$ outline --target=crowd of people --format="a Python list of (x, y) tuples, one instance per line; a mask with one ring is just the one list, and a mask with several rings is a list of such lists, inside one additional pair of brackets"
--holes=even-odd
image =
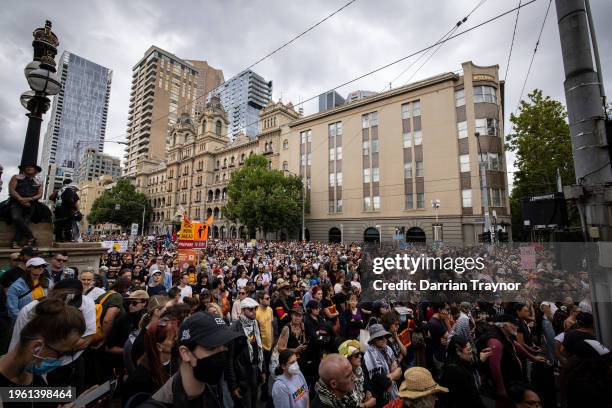
[[(498, 281), (509, 274), (530, 284), (525, 296), (516, 301), (471, 299), (447, 300), (389, 296), (369, 297), (368, 260), (377, 253), (360, 243), (342, 244), (224, 240), (209, 240), (209, 245), (194, 262), (182, 262), (173, 241), (139, 237), (122, 253), (112, 250), (101, 258), (99, 268), (78, 269), (71, 264), (69, 254), (61, 251), (45, 259), (32, 246), (11, 254), (11, 262), (0, 273), (0, 387), (35, 386), (71, 386), (85, 396), (108, 382), (110, 391), (104, 395), (104, 403), (130, 407), (273, 407), (280, 408), (403, 407), (542, 407), (611, 406), (607, 391), (612, 389), (612, 359), (610, 351), (596, 340), (586, 280), (566, 280), (569, 290), (561, 303), (538, 297), (537, 285), (556, 283), (555, 260), (542, 248), (537, 249), (537, 276), (523, 271), (513, 253), (488, 254), (491, 260), (475, 279)], [(424, 277), (440, 276), (439, 271), (423, 270)], [(443, 256), (453, 249), (433, 249)], [(101, 237), (83, 236), (87, 242)], [(32, 406), (47, 406), (37, 401)]]

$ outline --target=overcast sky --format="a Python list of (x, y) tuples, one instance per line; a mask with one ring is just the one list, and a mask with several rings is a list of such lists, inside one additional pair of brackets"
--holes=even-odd
[[(295, 1), (271, 0), (110, 1), (47, 1), (20, 0), (5, 3), (0, 18), (0, 142), (0, 162), (4, 167), (5, 186), (19, 163), (27, 124), (26, 112), (19, 102), (19, 95), (28, 88), (22, 69), (32, 59), (31, 32), (48, 18), (60, 40), (59, 55), (66, 50), (114, 70), (106, 139), (123, 140), (126, 128), (132, 68), (150, 45), (154, 44), (182, 58), (206, 60), (214, 67), (223, 69), (226, 80), (305, 29), (348, 2), (344, 0)], [(296, 104), (361, 74), (433, 43), (471, 10), (480, 0), (358, 0), (344, 10), (252, 69), (274, 83), (273, 98)], [(470, 60), (479, 65), (500, 65), (500, 76), (504, 76), (516, 13), (512, 14), (448, 42), (415, 74), (418, 63), (392, 83), (394, 87), (441, 73), (461, 69), (461, 63)], [(515, 109), (548, 1), (539, 0), (521, 10), (506, 88), (505, 113), (507, 126), (509, 113)], [(524, 94), (537, 87), (546, 94), (565, 103), (563, 84), (564, 77), (554, 1)], [(609, 93), (612, 78), (612, 25), (608, 24), (612, 13), (612, 0), (591, 0), (600, 49), (606, 88)], [(381, 91), (414, 61), (415, 57), (338, 90), (342, 96), (355, 89)], [(466, 28), (516, 6), (519, 0), (488, 0), (464, 23)], [(124, 146), (107, 142), (104, 152), (122, 157)], [(50, 110), (45, 116), (41, 138), (41, 147)], [(314, 112), (313, 104), (305, 107), (306, 114)], [(0, 196), (6, 198), (6, 187)]]

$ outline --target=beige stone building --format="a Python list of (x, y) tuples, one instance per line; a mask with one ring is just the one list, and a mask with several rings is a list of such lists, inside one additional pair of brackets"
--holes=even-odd
[(211, 67), (204, 61), (187, 61), (155, 46), (151, 46), (140, 61), (133, 68), (127, 131), (128, 148), (126, 149), (124, 175), (131, 178), (135, 177), (139, 163), (150, 159), (164, 160), (168, 146), (168, 133), (182, 113), (195, 114), (198, 103), (205, 99), (205, 92), (223, 82), (222, 72)]
[[(170, 132), (170, 144), (166, 161), (156, 160), (142, 161), (138, 169), (137, 186), (150, 197), (154, 210), (150, 231), (164, 233), (177, 223), (179, 210), (184, 210), (193, 220), (205, 220), (210, 213), (215, 215), (213, 236), (232, 237), (245, 236), (243, 228), (228, 221), (222, 212), (231, 173), (239, 168), (250, 154), (259, 153), (269, 157), (270, 167), (304, 177), (307, 192), (306, 239), (326, 241), (392, 240), (398, 228), (409, 242), (432, 242), (435, 224), (443, 242), (473, 244), (484, 228), (484, 210), (479, 163), (479, 156), (487, 166), (489, 209), (498, 229), (510, 224), (504, 149), (503, 113), (503, 82), (498, 81), (498, 66), (480, 67), (468, 62), (462, 65), (463, 73), (446, 73), (302, 118), (293, 108), (292, 104), (270, 103), (260, 113), (260, 134), (254, 139), (239, 137), (230, 143), (227, 137), (227, 119), (218, 99), (211, 100), (196, 120), (184, 114)], [(440, 200), (437, 212), (432, 206), (433, 200)]]
[[(102, 175), (95, 179), (91, 180), (85, 180), (79, 184), (79, 209), (83, 215), (83, 219), (81, 222), (81, 232), (87, 232), (90, 225), (87, 220), (87, 216), (90, 214), (94, 201), (106, 191), (111, 189), (116, 185), (115, 178), (111, 175)], [(97, 232), (111, 230), (116, 228), (110, 224), (106, 224), (104, 225), (92, 225), (92, 231)]]

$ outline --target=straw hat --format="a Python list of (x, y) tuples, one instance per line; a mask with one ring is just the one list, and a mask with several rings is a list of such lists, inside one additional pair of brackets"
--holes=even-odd
[(441, 392), (443, 393), (447, 393), (448, 389), (437, 384), (433, 379), (432, 375), (426, 368), (420, 367), (413, 367), (405, 371), (404, 376), (404, 380), (401, 384), (398, 395), (402, 398), (415, 399)]

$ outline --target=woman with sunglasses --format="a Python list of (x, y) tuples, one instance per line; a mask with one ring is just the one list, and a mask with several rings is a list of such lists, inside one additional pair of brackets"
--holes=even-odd
[(7, 294), (7, 307), (9, 315), (13, 321), (17, 318), (20, 310), (26, 305), (34, 300), (37, 300), (47, 296), (48, 288), (53, 284), (44, 272), (45, 272), (47, 264), (43, 258), (35, 257), (28, 260), (26, 264), (26, 273), (15, 281), (9, 288)]
[[(86, 325), (81, 312), (77, 308), (68, 305), (58, 298), (45, 298), (35, 307), (33, 317), (21, 330), (19, 341), (16, 347), (0, 358), (0, 387), (6, 387), (11, 388), (29, 386), (46, 386), (46, 383), (41, 376), (61, 366), (60, 358), (74, 353), (86, 329)], [(10, 406), (5, 402), (5, 406)]]
[(376, 406), (376, 399), (372, 397), (372, 393), (365, 389), (365, 377), (362, 368), (362, 359), (361, 346), (359, 340), (347, 340), (340, 345), (338, 350), (339, 354), (347, 358), (352, 367), (354, 376), (354, 400), (359, 402), (359, 408), (371, 408)]

